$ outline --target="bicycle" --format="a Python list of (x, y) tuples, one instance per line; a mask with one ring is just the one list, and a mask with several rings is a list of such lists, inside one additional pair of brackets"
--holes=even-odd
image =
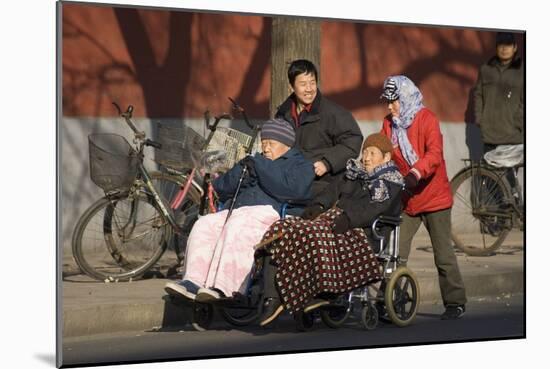
[[(525, 165), (522, 163), (509, 168), (505, 167), (499, 168), (484, 162), (475, 163), (469, 159), (463, 159), (466, 166), (454, 176), (451, 182), (454, 203), (451, 211), (452, 239), (456, 247), (468, 255), (473, 256), (485, 256), (493, 254), (502, 244), (512, 229), (518, 229), (523, 231), (525, 213), (521, 186), (518, 179), (518, 170)], [(514, 183), (510, 183), (506, 176), (507, 170), (512, 170), (514, 175)]]
[[(112, 281), (124, 281), (140, 277), (152, 267), (161, 257), (169, 244), (173, 242), (174, 250), (179, 259), (184, 253), (184, 244), (179, 237), (185, 237), (198, 215), (197, 206), (204, 195), (200, 192), (201, 187), (191, 174), (167, 167), (172, 174), (161, 172), (149, 173), (144, 166), (144, 147), (151, 146), (160, 150), (163, 144), (146, 138), (145, 132), (139, 131), (131, 120), (133, 107), (129, 106), (123, 114), (117, 104), (113, 103), (134, 134), (134, 148), (124, 137), (113, 134), (93, 134), (89, 136), (90, 164), (91, 180), (105, 192), (105, 196), (94, 203), (85, 211), (78, 221), (73, 234), (72, 247), (73, 255), (78, 266), (84, 273), (97, 280)], [(178, 153), (184, 153), (195, 164), (207, 157), (204, 153), (207, 142), (199, 134), (185, 126), (186, 137), (176, 145)], [(224, 115), (216, 118), (214, 125), (208, 128), (215, 128), (220, 120), (229, 117)], [(165, 147), (164, 152), (170, 152), (169, 148)], [(177, 197), (177, 202), (172, 199), (173, 195)]]

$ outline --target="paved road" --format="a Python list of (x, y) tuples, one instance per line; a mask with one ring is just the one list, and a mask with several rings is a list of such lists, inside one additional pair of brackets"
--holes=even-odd
[(335, 330), (326, 327), (319, 321), (311, 332), (296, 332), (293, 322), (286, 316), (277, 321), (277, 326), (269, 329), (254, 327), (241, 330), (229, 329), (225, 322), (216, 322), (208, 332), (196, 332), (189, 326), (160, 331), (155, 330), (83, 337), (66, 339), (63, 346), (63, 360), (65, 365), (95, 362), (105, 363), (177, 359), (210, 356), (222, 356), (240, 354), (296, 351), (352, 347), (375, 347), (399, 344), (464, 341), (491, 338), (504, 338), (523, 337), (525, 332), (523, 294), (501, 296), (494, 298), (477, 298), (469, 303), (467, 313), (462, 319), (455, 321), (440, 321), (439, 316), (443, 307), (439, 304), (421, 305), (415, 323), (405, 328), (398, 328), (392, 324), (381, 323), (375, 331), (365, 331), (358, 320), (353, 319), (345, 327)]

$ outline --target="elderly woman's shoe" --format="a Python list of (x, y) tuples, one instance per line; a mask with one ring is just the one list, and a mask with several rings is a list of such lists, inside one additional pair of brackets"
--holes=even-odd
[(307, 304), (304, 309), (304, 312), (307, 313), (316, 309), (322, 306), (329, 305), (330, 303), (329, 301), (322, 299), (320, 299), (316, 298), (307, 303)]
[(277, 318), (284, 310), (283, 306), (278, 298), (267, 298), (264, 303), (264, 312), (261, 319), (260, 326), (266, 326)]

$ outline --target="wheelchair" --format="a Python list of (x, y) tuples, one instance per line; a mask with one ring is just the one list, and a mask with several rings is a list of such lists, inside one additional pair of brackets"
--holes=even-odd
[[(378, 281), (339, 296), (329, 304), (320, 308), (320, 316), (324, 324), (331, 328), (337, 328), (341, 326), (358, 310), (360, 319), (365, 329), (372, 330), (376, 328), (380, 319), (388, 321), (399, 327), (404, 327), (410, 324), (415, 319), (419, 304), (420, 289), (417, 279), (413, 272), (405, 266), (400, 265), (399, 254), (399, 233), (401, 218), (396, 218), (384, 216), (380, 216), (373, 223), (370, 230), (369, 240), (374, 244), (378, 243), (377, 258), (381, 265), (382, 271), (382, 279)], [(312, 318), (304, 318), (304, 323), (308, 324)]]
[[(387, 320), (400, 327), (408, 326), (415, 318), (419, 304), (419, 286), (416, 278), (410, 269), (399, 265), (399, 231), (401, 219), (384, 216), (380, 216), (373, 223), (370, 230), (367, 234), (370, 241), (378, 244), (377, 258), (381, 265), (383, 276), (381, 280), (341, 295), (331, 300), (330, 304), (308, 313), (300, 312), (292, 314), (298, 331), (308, 331), (312, 328), (319, 315), (324, 324), (331, 328), (341, 327), (356, 311), (360, 311), (360, 319), (367, 330), (376, 329), (380, 319)], [(263, 294), (263, 277), (261, 269), (262, 261), (257, 259), (252, 267), (245, 294), (235, 293), (231, 297), (222, 298), (212, 303), (194, 302), (192, 310), (192, 325), (196, 330), (203, 331), (210, 327), (216, 310), (223, 319), (232, 326), (245, 327), (258, 321), (263, 312), (264, 301)], [(284, 203), (280, 211), (281, 219), (287, 216), (289, 205)], [(181, 298), (170, 295), (170, 299), (175, 303), (181, 302)]]

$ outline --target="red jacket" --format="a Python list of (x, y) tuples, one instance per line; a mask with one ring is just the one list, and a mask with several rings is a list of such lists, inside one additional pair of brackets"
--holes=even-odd
[[(412, 216), (426, 212), (431, 212), (450, 208), (453, 202), (450, 184), (447, 175), (445, 161), (443, 155), (443, 141), (437, 117), (428, 108), (423, 108), (416, 115), (412, 123), (407, 130), (407, 136), (419, 159), (411, 168), (404, 158), (399, 147), (395, 146), (392, 154), (392, 158), (404, 177), (412, 170), (419, 180), (419, 185), (412, 192), (412, 197), (405, 191), (403, 198), (405, 213)], [(391, 117), (387, 116), (383, 121), (382, 133), (392, 139)]]

